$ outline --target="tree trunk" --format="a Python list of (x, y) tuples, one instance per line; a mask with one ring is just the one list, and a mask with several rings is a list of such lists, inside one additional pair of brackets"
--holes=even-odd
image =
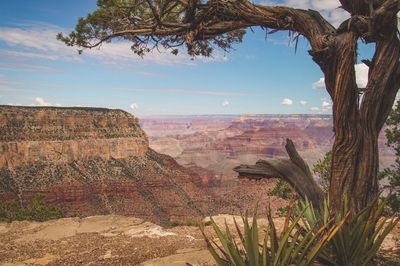
[[(331, 206), (333, 211), (339, 210), (342, 205), (344, 196), (347, 192), (352, 214), (360, 211), (374, 200), (378, 195), (378, 183), (377, 176), (379, 168), (378, 143), (379, 134), (393, 105), (396, 94), (400, 86), (400, 68), (398, 59), (400, 54), (400, 47), (398, 37), (392, 35), (377, 42), (376, 52), (371, 62), (366, 62), (370, 67), (368, 84), (361, 100), (360, 91), (356, 83), (355, 68), (357, 53), (357, 35), (351, 32), (346, 32), (336, 36), (329, 45), (329, 49), (311, 51), (314, 61), (318, 63), (325, 75), (326, 88), (333, 101), (333, 129), (336, 136), (332, 150), (332, 160), (329, 196)], [(291, 160), (260, 161), (254, 166), (243, 166), (233, 169), (243, 176), (252, 178), (273, 177), (278, 177), (290, 183), (301, 196), (311, 199), (313, 203), (319, 202), (322, 194), (318, 192), (315, 197), (316, 184), (312, 179), (311, 173), (307, 172), (308, 167), (299, 167), (303, 170), (301, 174), (297, 171), (299, 166), (294, 158), (299, 158), (305, 164), (298, 154), (291, 156), (292, 152), (287, 149)]]
[(343, 195), (347, 192), (350, 203), (350, 208), (355, 212), (359, 211), (365, 207), (378, 196), (378, 183), (377, 176), (379, 168), (378, 137), (394, 102), (395, 96), (400, 86), (398, 74), (399, 64), (398, 60), (400, 48), (398, 39), (394, 34), (377, 42), (377, 47), (372, 62), (367, 62), (370, 68), (368, 84), (365, 90), (362, 100), (358, 98), (359, 90), (355, 81), (355, 74), (354, 67), (356, 55), (356, 41), (352, 38), (351, 33), (344, 33), (348, 36), (338, 36), (336, 48), (334, 55), (335, 60), (329, 62), (323, 70), (326, 76), (326, 86), (333, 99), (333, 111), (335, 140), (332, 153), (331, 184), (329, 194), (331, 205), (335, 211), (341, 207), (343, 200)]
[[(224, 0), (202, 1), (197, 4), (192, 1), (169, 1), (146, 1), (147, 5), (137, 4), (125, 10), (118, 5), (99, 5), (100, 12), (93, 13), (85, 19), (80, 20), (75, 32), (66, 37), (61, 34), (56, 37), (68, 45), (83, 48), (94, 48), (115, 38), (128, 40), (133, 43), (131, 49), (140, 56), (161, 45), (165, 48), (171, 48), (173, 53), (178, 53), (175, 47), (186, 44), (189, 55), (198, 55), (209, 56), (215, 46), (225, 50), (231, 48), (231, 44), (242, 40), (244, 28), (258, 26), (275, 31), (286, 30), (292, 33), (293, 39), (297, 41), (300, 34), (309, 41), (311, 49), (310, 54), (325, 75), (326, 88), (333, 102), (333, 125), (335, 136), (332, 154), (331, 183), (329, 194), (332, 208), (335, 212), (341, 207), (344, 193), (348, 193), (351, 211), (357, 212), (369, 204), (377, 195), (378, 148), (377, 143), (379, 133), (389, 113), (400, 85), (399, 48), (399, 40), (397, 36), (397, 14), (400, 10), (400, 0), (371, 1), (361, 0), (339, 0), (341, 7), (349, 13), (351, 17), (336, 29), (316, 11), (299, 9), (282, 6), (273, 7), (254, 4), (249, 1), (236, 1)], [(297, 182), (301, 179), (311, 180), (312, 178), (307, 167), (294, 157), (290, 156), (291, 160), (263, 164), (278, 171), (281, 177), (293, 183), (297, 190), (311, 198), (315, 187), (313, 182)], [(356, 81), (354, 66), (357, 62), (357, 43), (360, 39), (368, 43), (376, 43), (376, 49), (372, 61), (365, 60), (369, 66), (369, 79), (361, 102)], [(284, 164), (289, 168), (283, 169)], [(298, 174), (300, 179), (295, 179)]]
[[(359, 91), (356, 83), (355, 68), (357, 52), (357, 36), (351, 32), (346, 32), (336, 36), (332, 41), (328, 52), (318, 53), (312, 52), (313, 60), (320, 65), (321, 69), (325, 75), (325, 80), (326, 88), (332, 99), (333, 104), (332, 108), (333, 114), (333, 128), (335, 136), (335, 140), (332, 150), (332, 157), (331, 176), (329, 193), (329, 197), (332, 208), (336, 210), (340, 208), (344, 193), (354, 184), (357, 169), (359, 151), (362, 146), (362, 130), (360, 126), (360, 122), (358, 106), (359, 100)], [(352, 196), (349, 192), (349, 198), (352, 203)]]
[(259, 160), (254, 166), (244, 165), (237, 166), (233, 170), (239, 173), (239, 178), (259, 179), (264, 178), (280, 178), (289, 183), (302, 198), (306, 198), (310, 200), (314, 206), (319, 207), (321, 202), (323, 202), (324, 194), (320, 186), (316, 183), (306, 162), (301, 157), (296, 150), (293, 142), (288, 138), (285, 147), (287, 152), (291, 160), (284, 159), (272, 160), (264, 161), (266, 160)]

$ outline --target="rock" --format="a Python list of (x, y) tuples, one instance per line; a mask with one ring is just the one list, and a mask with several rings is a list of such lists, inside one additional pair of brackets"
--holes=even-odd
[(100, 257), (100, 259), (108, 259), (112, 258), (112, 254), (111, 250), (107, 250), (106, 254)]
[(1, 106), (0, 111), (0, 129), (2, 133), (0, 137), (0, 167), (15, 168), (19, 166), (46, 161), (57, 164), (68, 163), (75, 160), (88, 160), (92, 158), (100, 158), (106, 160), (112, 158), (119, 159), (131, 156), (142, 156), (146, 153), (148, 146), (148, 139), (144, 132), (139, 126), (137, 118), (124, 111), (118, 110), (88, 108), (16, 107), (9, 107)]
[(65, 216), (91, 216), (101, 214), (113, 214), (132, 215), (161, 224), (167, 225), (171, 219), (189, 219), (200, 217), (207, 212), (208, 200), (203, 189), (197, 185), (200, 181), (198, 175), (193, 175), (180, 165), (171, 157), (157, 153), (148, 147), (148, 139), (145, 133), (140, 127), (137, 118), (125, 111), (96, 108), (23, 107), (0, 106), (0, 180), (0, 201), (17, 201), (27, 205), (37, 193), (43, 193), (50, 205), (61, 208)]
[(40, 258), (34, 258), (26, 260), (22, 263), (25, 263), (29, 265), (33, 264), (36, 265), (47, 265), (54, 261), (58, 259), (58, 257), (50, 254), (46, 254), (46, 255)]
[[(7, 224), (8, 232), (0, 233), (0, 265), (56, 265), (155, 265), (188, 265), (216, 265), (206, 248), (205, 242), (199, 228), (190, 226), (176, 227), (167, 229), (137, 218), (111, 215), (83, 218), (65, 218), (58, 221), (50, 221), (41, 223), (27, 222), (15, 222)], [(398, 225), (384, 242), (381, 254), (398, 258), (398, 237), (399, 227)], [(239, 241), (233, 221), (232, 215), (222, 215), (212, 216), (220, 227), (224, 227), (226, 221), (234, 237)], [(217, 243), (219, 242), (211, 226), (205, 226), (205, 233)], [(284, 218), (277, 218), (273, 220), (279, 233), (283, 230)], [(67, 229), (75, 233), (61, 238), (59, 232)], [(156, 235), (143, 233), (154, 231), (164, 236), (149, 237)], [(258, 223), (261, 228), (265, 225), (265, 219), (258, 219)], [(260, 241), (263, 234), (265, 230), (260, 230)], [(103, 236), (111, 232), (112, 236), (105, 237)], [(243, 226), (238, 218), (239, 227)], [(0, 227), (6, 224), (0, 223)], [(129, 235), (133, 232), (137, 232), (133, 235)], [(191, 240), (189, 236), (196, 239)], [(84, 226), (80, 230), (80, 225)], [(89, 230), (92, 225), (93, 230)]]
[(46, 224), (41, 224), (33, 230), (26, 230), (24, 235), (17, 239), (17, 241), (23, 241), (46, 240), (58, 240), (76, 235), (79, 224), (78, 218), (67, 218), (65, 219), (61, 219), (47, 222)]
[(196, 266), (205, 265), (216, 265), (212, 257), (208, 251), (203, 249), (184, 249), (182, 250), (178, 250), (176, 254), (161, 258), (158, 258), (144, 262), (139, 265), (144, 266), (163, 266), (167, 265), (176, 266), (183, 266), (192, 265)]
[[(162, 257), (175, 254), (178, 249), (202, 249), (205, 244), (197, 227), (177, 227), (166, 229), (160, 226), (137, 218), (111, 215), (83, 218), (67, 218), (39, 223), (33, 222), (14, 222), (7, 224), (9, 231), (0, 234), (0, 265), (25, 265), (40, 264), (44, 265), (48, 263), (52, 265), (76, 265), (80, 264), (89, 265), (137, 265), (142, 262), (158, 257)], [(193, 241), (188, 238), (189, 234), (196, 236), (197, 240)], [(179, 253), (186, 253), (191, 250), (183, 250)], [(0, 222), (0, 226), (6, 225)], [(67, 231), (71, 233), (61, 233)]]
[(0, 225), (0, 234), (8, 232), (8, 229), (6, 225)]
[(158, 226), (150, 224), (144, 227), (131, 229), (128, 231), (124, 234), (132, 237), (145, 237), (156, 238), (177, 235), (174, 233), (165, 231), (159, 226)]

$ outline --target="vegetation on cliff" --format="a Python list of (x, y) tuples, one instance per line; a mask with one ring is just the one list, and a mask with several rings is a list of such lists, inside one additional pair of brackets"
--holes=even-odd
[(35, 195), (33, 199), (29, 203), (24, 206), (15, 201), (10, 201), (0, 202), (0, 221), (7, 221), (7, 222), (28, 220), (31, 221), (39, 221), (41, 222), (54, 219), (58, 219), (63, 217), (61, 209), (50, 206), (47, 202), (43, 194), (40, 193)]
[(30, 219), (30, 214), (23, 213), (16, 203), (5, 203), (11, 200), (17, 202), (29, 202), (36, 192), (43, 193), (49, 201), (62, 207), (64, 216), (76, 215), (88, 216), (113, 213), (133, 216), (164, 225), (169, 225), (171, 219), (200, 219), (206, 208), (207, 199), (200, 184), (201, 179), (179, 165), (173, 158), (158, 153), (149, 148), (147, 135), (141, 128), (136, 117), (122, 110), (90, 108), (34, 107), (10, 106), (0, 106), (0, 201), (4, 204), (3, 209), (14, 210), (8, 216)]

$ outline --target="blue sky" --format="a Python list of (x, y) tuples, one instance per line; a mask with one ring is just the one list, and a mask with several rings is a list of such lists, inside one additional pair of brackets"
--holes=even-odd
[[(153, 52), (141, 60), (130, 51), (128, 43), (113, 43), (78, 55), (76, 49), (67, 47), (54, 39), (57, 32), (68, 32), (73, 29), (78, 18), (96, 9), (96, 0), (72, 0), (64, 1), (42, 0), (1, 0), (0, 5), (0, 104), (27, 105), (93, 106), (123, 109), (140, 116), (160, 114), (250, 114), (331, 113), (331, 102), (323, 87), (322, 73), (307, 53), (309, 46), (305, 38), (301, 40), (296, 54), (293, 46), (288, 46), (287, 32), (270, 35), (266, 41), (264, 31), (255, 28), (253, 32), (248, 30), (243, 42), (228, 54), (218, 50), (212, 58), (199, 58), (192, 60), (183, 53), (177, 56), (166, 53)], [(274, 2), (298, 7), (317, 9), (335, 25), (347, 17), (346, 13), (336, 8), (340, 2), (333, 0), (285, 0)], [(359, 84), (364, 84), (368, 68), (364, 65), (360, 64), (356, 66)], [(372, 47), (361, 46), (360, 58), (371, 56)], [(268, 5), (274, 1), (263, 1)]]

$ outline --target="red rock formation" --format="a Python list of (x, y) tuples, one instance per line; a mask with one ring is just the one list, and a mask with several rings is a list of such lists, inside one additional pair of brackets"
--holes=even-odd
[[(253, 164), (259, 159), (266, 159), (274, 157), (287, 157), (284, 147), (287, 138), (291, 138), (302, 155), (311, 166), (327, 152), (331, 149), (333, 142), (332, 118), (328, 115), (254, 115), (232, 116), (211, 116), (189, 116), (144, 118), (142, 122), (144, 130), (148, 131), (150, 138), (150, 147), (156, 150), (173, 156), (180, 164), (187, 165), (194, 163), (218, 174), (222, 173), (226, 176), (232, 174), (231, 169), (240, 164)], [(387, 141), (382, 133), (379, 139), (380, 157), (381, 167), (388, 167), (394, 160), (394, 152), (383, 144)], [(231, 176), (236, 179), (236, 174)], [(192, 125), (188, 128), (184, 125)]]
[(92, 108), (44, 108), (0, 106), (0, 200), (18, 200), (25, 205), (36, 193), (43, 193), (50, 204), (61, 208), (66, 215), (78, 215), (82, 216), (109, 213), (128, 214), (158, 223), (167, 224), (170, 219), (186, 219), (208, 214), (209, 199), (204, 195), (201, 178), (180, 166), (171, 157), (159, 154), (148, 148), (148, 138), (139, 125), (137, 118), (121, 110), (96, 109)]

